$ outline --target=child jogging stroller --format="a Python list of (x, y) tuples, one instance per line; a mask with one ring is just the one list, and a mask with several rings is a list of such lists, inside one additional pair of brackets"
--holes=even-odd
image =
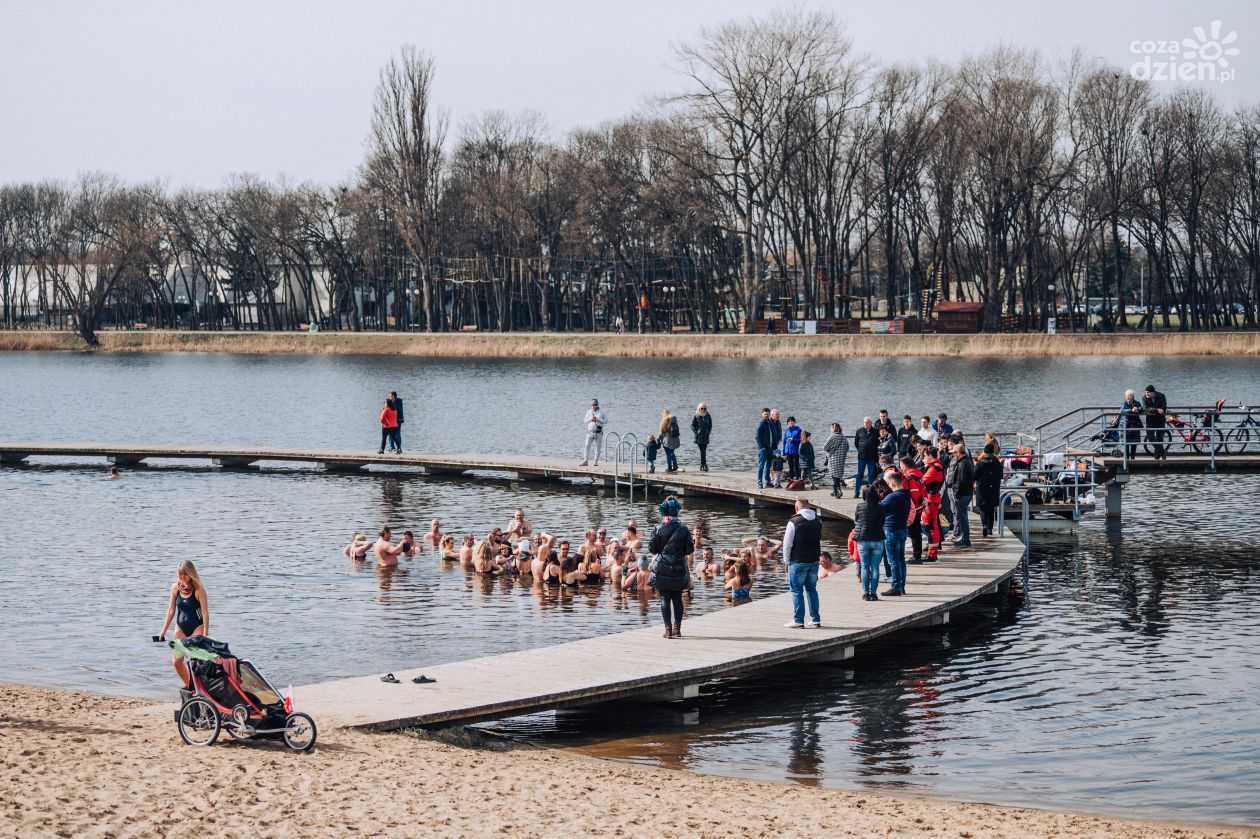
[(248, 660), (235, 658), (226, 644), (203, 636), (194, 636), (169, 642), (177, 657), (184, 658), (188, 667), (192, 689), (181, 689), (182, 705), (175, 715), (179, 733), (186, 745), (209, 746), (216, 742), (222, 730), (237, 741), (252, 738), (281, 739), (291, 749), (301, 752), (309, 751), (316, 743), (317, 731), (313, 719), (307, 714), (293, 712), (292, 696), (282, 696)]

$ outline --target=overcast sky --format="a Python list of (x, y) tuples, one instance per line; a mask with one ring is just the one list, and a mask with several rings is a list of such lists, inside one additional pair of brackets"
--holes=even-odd
[[(535, 110), (546, 116), (555, 133), (624, 115), (649, 96), (677, 89), (681, 82), (671, 69), (674, 45), (692, 38), (704, 26), (761, 13), (784, 4), (746, 0), (635, 0), (628, 2), (545, 0), (433, 2), (295, 0), (135, 1), (0, 0), (0, 181), (71, 177), (85, 170), (106, 170), (133, 180), (165, 178), (173, 185), (216, 185), (234, 171), (333, 183), (350, 177), (361, 159), (378, 68), (406, 42), (432, 53), (437, 63), (436, 97), (454, 123), (488, 109)], [(1003, 40), (1063, 56), (1074, 47), (1123, 67), (1138, 59), (1129, 49), (1133, 40), (1178, 40), (1216, 19), (1238, 35), (1230, 83), (1204, 83), (1229, 105), (1260, 102), (1260, 4), (1252, 0), (1195, 2), (1093, 0), (925, 2), (921, 0), (818, 0), (805, 6), (833, 11), (845, 24), (857, 48), (883, 63), (934, 57), (951, 60)]]

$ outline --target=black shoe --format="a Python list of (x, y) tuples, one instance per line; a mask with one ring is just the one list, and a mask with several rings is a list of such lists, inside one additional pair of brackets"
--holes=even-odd
[(875, 602), (879, 601), (879, 597), (876, 594), (872, 593), (867, 597), (869, 601)]
[(972, 548), (972, 543), (968, 540), (966, 541), (960, 541), (954, 543), (954, 547), (961, 549)]
[(923, 560), (919, 558), (914, 558), (907, 560), (907, 565), (916, 565), (923, 564)]
[(938, 558), (934, 557), (926, 556), (922, 559), (924, 563), (933, 563), (938, 561)]
[(898, 589), (890, 588), (881, 593), (885, 596), (900, 596), (904, 593)]
[(384, 449), (378, 449), (377, 455), (378, 454), (384, 454)]

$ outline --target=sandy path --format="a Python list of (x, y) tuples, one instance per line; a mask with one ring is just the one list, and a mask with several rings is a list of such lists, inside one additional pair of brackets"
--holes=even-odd
[(642, 768), (563, 753), (528, 749), (500, 751), (466, 749), (404, 735), (338, 730), (321, 734), (320, 746), (310, 755), (296, 755), (269, 744), (225, 744), (198, 751), (180, 744), (173, 720), (144, 711), (149, 702), (0, 684), (0, 836), (236, 837), (247, 836), (496, 836), (747, 837), (918, 836), (983, 837), (1058, 836), (1160, 837), (1260, 836), (1257, 830), (1132, 822), (1075, 815), (741, 781)]

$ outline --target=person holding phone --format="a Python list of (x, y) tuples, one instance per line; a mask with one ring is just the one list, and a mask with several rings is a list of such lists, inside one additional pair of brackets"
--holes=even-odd
[[(173, 620), (175, 624), (177, 639), (209, 634), (209, 612), (207, 596), (194, 563), (185, 559), (178, 565), (176, 582), (171, 586), (166, 616), (160, 632), (152, 639), (156, 642), (165, 640), (165, 635)], [(187, 689), (190, 684), (189, 672), (182, 657), (176, 656), (173, 662), (174, 668)]]

